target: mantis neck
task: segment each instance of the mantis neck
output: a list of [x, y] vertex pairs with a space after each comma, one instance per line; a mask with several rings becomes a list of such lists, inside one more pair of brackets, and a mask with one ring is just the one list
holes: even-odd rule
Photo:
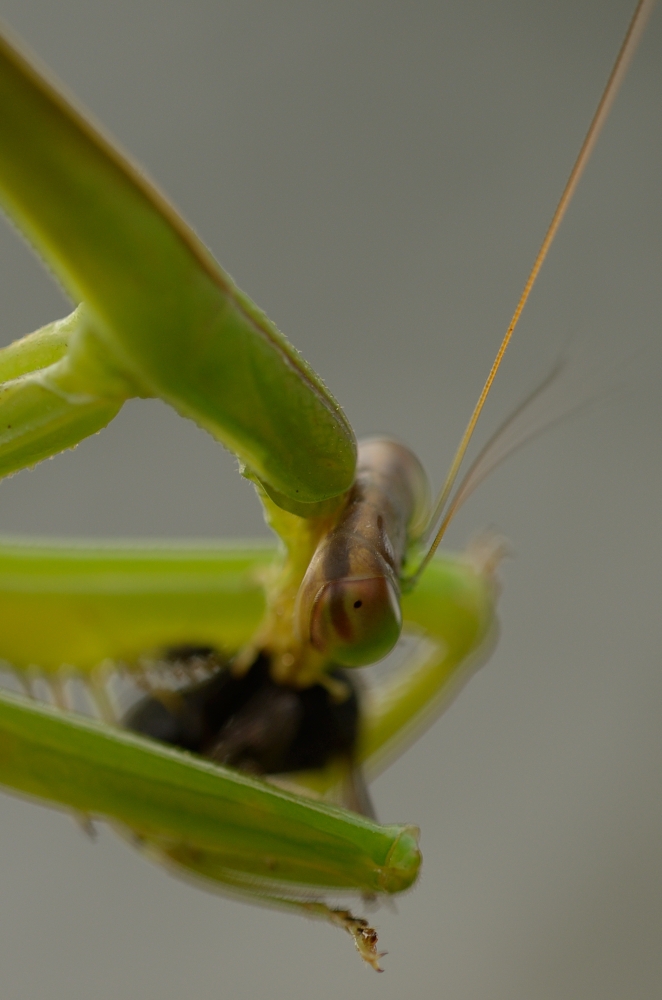
[[271, 662], [271, 676], [277, 683], [304, 688], [316, 683], [325, 683], [328, 659], [302, 640], [295, 625], [295, 606], [301, 583], [314, 553], [321, 539], [332, 529], [345, 504], [347, 494], [339, 496], [335, 503], [325, 505], [325, 511], [320, 516], [305, 518], [283, 510], [258, 485], [258, 492], [264, 507], [265, 520], [281, 539], [283, 546], [282, 558], [270, 569], [265, 580], [266, 609], [263, 621], [248, 645], [235, 658], [233, 670], [238, 676], [247, 671], [260, 653], [266, 654]]

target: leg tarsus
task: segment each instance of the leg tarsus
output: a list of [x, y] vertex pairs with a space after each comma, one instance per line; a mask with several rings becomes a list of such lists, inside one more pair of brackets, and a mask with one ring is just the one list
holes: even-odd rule
[[365, 919], [354, 917], [350, 911], [345, 909], [334, 909], [322, 903], [302, 903], [302, 909], [307, 910], [311, 915], [325, 917], [335, 926], [342, 928], [352, 937], [355, 946], [361, 958], [377, 972], [383, 971], [379, 964], [380, 959], [388, 953], [377, 951], [378, 936], [376, 932]]

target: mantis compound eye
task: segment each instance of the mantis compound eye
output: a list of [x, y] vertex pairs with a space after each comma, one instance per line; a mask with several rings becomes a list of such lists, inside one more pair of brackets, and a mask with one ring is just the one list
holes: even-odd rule
[[402, 624], [398, 596], [392, 582], [383, 576], [368, 578], [343, 578], [327, 582], [319, 590], [312, 604], [310, 613], [309, 634], [311, 643], [316, 650], [328, 656], [331, 661], [349, 667], [364, 666], [379, 660], [391, 651], [399, 638]]

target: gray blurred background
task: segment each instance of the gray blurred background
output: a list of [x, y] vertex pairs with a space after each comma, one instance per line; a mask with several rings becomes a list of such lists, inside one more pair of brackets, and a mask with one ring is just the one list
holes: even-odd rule
[[[657, 11], [522, 322], [481, 431], [486, 435], [544, 372], [566, 344], [597, 369], [626, 367], [627, 391], [543, 437], [500, 469], [462, 511], [447, 540], [461, 548], [476, 531], [492, 524], [512, 540], [515, 557], [504, 565], [500, 646], [442, 720], [373, 786], [380, 818], [421, 825], [425, 860], [419, 887], [377, 917], [388, 970], [380, 978], [361, 966], [348, 939], [323, 925], [205, 895], [152, 867], [104, 829], [94, 845], [65, 817], [9, 796], [0, 799], [0, 989], [3, 999], [144, 997], [156, 1000], [346, 996], [505, 1000], [652, 998], [662, 993], [662, 580], [660, 406], [662, 283], [662, 11]], [[233, 0], [0, 0], [0, 15], [158, 181], [230, 273], [300, 348], [340, 400], [358, 433], [389, 431], [411, 443], [439, 484], [492, 359], [603, 86], [632, 10], [629, 0], [359, 3]], [[129, 404], [109, 428], [80, 447], [0, 485], [2, 532], [72, 536], [253, 536], [265, 534], [258, 503], [228, 457], [201, 431], [154, 401]], [[7, 343], [71, 308], [9, 225], [0, 228], [1, 335]]]

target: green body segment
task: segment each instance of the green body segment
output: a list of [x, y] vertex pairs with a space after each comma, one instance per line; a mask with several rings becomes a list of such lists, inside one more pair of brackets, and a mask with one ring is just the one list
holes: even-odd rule
[[373, 892], [398, 892], [414, 881], [420, 861], [415, 830], [410, 827], [383, 827], [371, 821], [324, 804], [306, 801], [246, 776], [115, 729], [3, 692], [0, 696], [0, 781], [9, 787], [85, 813], [119, 821], [140, 836], [173, 846], [183, 844], [188, 852], [211, 852], [224, 866], [269, 881]]
[[143, 656], [158, 655], [171, 646], [194, 643], [233, 652], [247, 642], [261, 619], [265, 604], [261, 576], [277, 554], [273, 545], [239, 546], [215, 544], [148, 545], [50, 544], [5, 540], [0, 542], [0, 657], [20, 670], [34, 664], [47, 673], [57, 671], [65, 664], [87, 672], [107, 659], [133, 664]]
[[90, 364], [84, 366], [85, 370], [77, 370], [73, 344], [80, 341], [85, 323], [84, 312], [80, 309], [65, 319], [51, 324], [0, 351], [0, 476], [7, 475], [55, 454], [103, 428], [118, 412], [126, 398], [133, 393], [123, 380], [118, 380], [110, 371], [101, 379], [91, 377]]
[[72, 331], [77, 321], [75, 311], [70, 317], [51, 323], [0, 350], [0, 383], [10, 381], [39, 370], [47, 368], [61, 360], [68, 351]]
[[362, 732], [358, 758], [368, 763], [370, 775], [382, 769], [396, 748], [400, 750], [435, 719], [488, 656], [497, 635], [496, 608], [497, 588], [491, 564], [482, 565], [466, 557], [443, 555], [433, 559], [413, 592], [402, 595], [402, 612], [405, 632], [418, 643], [402, 665], [368, 692], [364, 708]]
[[[119, 398], [114, 399], [115, 411], [127, 395], [159, 396], [228, 445], [275, 496], [281, 495], [314, 514], [316, 504], [347, 491], [354, 477], [355, 438], [339, 406], [307, 364], [269, 320], [236, 286], [162, 197], [8, 42], [0, 40], [0, 197], [5, 208], [48, 262], [75, 300], [86, 302], [86, 329], [75, 336], [77, 373], [90, 357], [94, 369], [119, 375]], [[112, 413], [82, 421], [76, 431], [79, 439], [106, 423]], [[39, 403], [30, 395], [24, 404], [26, 423]], [[72, 428], [62, 437], [66, 448], [75, 438]], [[37, 447], [27, 461], [40, 457]]]

